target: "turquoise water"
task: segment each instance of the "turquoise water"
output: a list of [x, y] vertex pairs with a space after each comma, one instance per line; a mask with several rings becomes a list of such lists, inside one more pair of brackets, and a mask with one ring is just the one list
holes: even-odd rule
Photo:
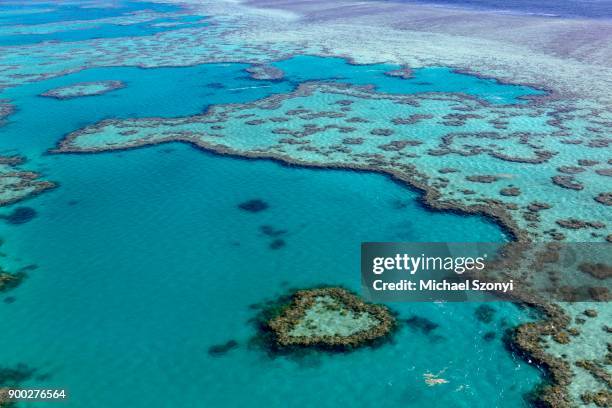
[[[107, 68], [93, 69], [4, 91], [0, 97], [10, 97], [19, 109], [0, 130], [0, 151], [27, 155], [31, 166], [61, 185], [58, 189], [1, 211], [7, 213], [17, 206], [32, 206], [39, 214], [34, 220], [19, 226], [0, 223], [0, 237], [5, 238], [3, 264], [12, 270], [32, 263], [40, 266], [21, 287], [1, 298], [15, 297], [15, 303], [0, 303], [3, 334], [0, 338], [0, 367], [24, 362], [49, 378], [33, 378], [23, 385], [67, 388], [70, 397], [65, 406], [76, 407], [329, 406], [515, 407], [525, 405], [523, 397], [542, 379], [539, 372], [506, 352], [500, 338], [505, 329], [530, 318], [529, 314], [508, 303], [495, 304], [496, 316], [490, 324], [476, 320], [474, 304], [392, 304], [402, 322], [418, 315], [440, 326], [428, 332], [405, 323], [390, 344], [349, 354], [330, 355], [313, 353], [305, 358], [272, 357], [247, 345], [256, 332], [249, 320], [257, 313], [249, 306], [282, 294], [289, 288], [322, 284], [338, 284], [359, 290], [359, 249], [361, 241], [497, 241], [505, 239], [498, 227], [480, 218], [430, 212], [419, 205], [417, 194], [381, 175], [288, 167], [269, 161], [254, 161], [217, 156], [177, 144], [109, 154], [87, 155], [48, 155], [44, 154], [66, 133], [105, 118], [184, 115], [200, 112], [211, 104], [246, 102], [293, 89], [301, 80], [330, 79], [373, 85], [388, 92], [410, 93], [429, 86], [410, 82], [438, 81], [438, 90], [466, 88], [467, 77], [442, 68], [416, 72], [414, 81], [385, 76], [386, 65], [356, 67], [338, 59], [304, 57], [278, 63], [287, 74], [284, 81], [258, 81], [250, 79], [241, 64], [215, 64], [186, 68]], [[112, 79], [125, 81], [128, 87], [99, 96], [62, 101], [37, 95], [49, 89], [83, 81]], [[485, 82], [469, 90], [486, 99], [498, 94], [506, 102], [535, 91], [525, 88]], [[259, 231], [266, 224], [285, 231], [283, 248], [270, 249], [271, 239]], [[270, 209], [259, 213], [242, 212], [237, 205], [252, 198], [266, 201]], [[234, 339], [240, 346], [223, 356], [209, 356], [209, 347]], [[425, 386], [423, 375], [431, 371], [450, 382], [436, 387]], [[493, 331], [496, 337], [488, 341], [482, 337]]]
[[[87, 29], [70, 29], [69, 25], [66, 30], [48, 34], [0, 35], [0, 46], [12, 46], [32, 44], [47, 41], [57, 41], [66, 42], [81, 41], [99, 38], [100, 34], [100, 30], [104, 30], [104, 38], [131, 37], [148, 36], [172, 30], [199, 27], [206, 25], [198, 22], [203, 18], [199, 16], [179, 16], [175, 18], [162, 18], [144, 22], [126, 25], [108, 24], [103, 24], [100, 26]], [[180, 23], [181, 25], [177, 27], [169, 26], [155, 26], [161, 23]]]
[[[147, 2], [117, 0], [105, 1], [103, 0], [98, 2], [100, 6], [94, 8], [88, 7], [86, 3], [78, 4], [71, 2], [63, 3], [55, 1], [43, 1], [20, 0], [12, 1], [8, 4], [1, 4], [0, 25], [13, 25], [22, 24], [26, 25], [51, 23], [56, 22], [99, 19], [119, 16], [124, 14], [148, 10], [159, 12], [175, 12], [180, 10], [180, 7], [170, 4]], [[24, 10], [42, 10], [47, 10], [43, 13], [23, 13]], [[105, 32], [100, 32], [101, 36], [105, 36]]]
[[[39, 211], [39, 216], [28, 224], [0, 228], [11, 265], [38, 264], [39, 268], [13, 295], [17, 302], [0, 305], [0, 317], [6, 326], [0, 341], [0, 361], [7, 365], [25, 362], [51, 375], [44, 385], [66, 387], [72, 395], [66, 406], [106, 407], [111, 406], [286, 406], [288, 400], [295, 406], [337, 406], [341, 401], [351, 406], [421, 406], [426, 403], [432, 406], [521, 406], [522, 395], [539, 381], [537, 370], [513, 359], [500, 342], [503, 322], [515, 324], [528, 316], [510, 304], [499, 304], [495, 322], [487, 325], [476, 320], [472, 304], [394, 304], [402, 320], [418, 314], [441, 325], [428, 335], [404, 326], [391, 344], [375, 350], [367, 349], [348, 355], [316, 355], [299, 362], [286, 358], [270, 359], [265, 353], [246, 347], [255, 330], [247, 321], [256, 314], [248, 305], [282, 294], [287, 288], [327, 283], [359, 288], [359, 243], [364, 240], [501, 240], [498, 228], [477, 218], [427, 212], [416, 204], [415, 194], [381, 176], [358, 173], [288, 168], [269, 162], [219, 158], [183, 146], [159, 147], [126, 153], [85, 156], [55, 156], [49, 160], [48, 174], [62, 183], [61, 189], [26, 203]], [[270, 239], [259, 232], [261, 224], [287, 230], [285, 248], [270, 250]], [[257, 214], [243, 212], [236, 205], [252, 198], [265, 199], [271, 209]], [[208, 347], [231, 340], [239, 341], [239, 348], [220, 358], [207, 355]], [[445, 370], [442, 376], [451, 382], [435, 389], [424, 386], [422, 374]], [[490, 343], [481, 338], [489, 330], [498, 334]], [[159, 391], [163, 389], [165, 404], [159, 404]]]
[[384, 74], [396, 70], [401, 66], [390, 64], [353, 65], [340, 58], [322, 58], [314, 56], [297, 56], [290, 59], [273, 63], [272, 65], [284, 71], [290, 80], [297, 82], [332, 79], [343, 82], [359, 85], [374, 85], [378, 91], [388, 93], [406, 94], [428, 92], [456, 92], [471, 95], [495, 104], [524, 103], [523, 96], [544, 95], [544, 91], [538, 90], [524, 86], [498, 83], [498, 81], [459, 73], [445, 67], [430, 67], [413, 70], [410, 78], [406, 79]]
[[[362, 65], [351, 65], [342, 59], [307, 56], [298, 56], [274, 64], [285, 73], [284, 79], [279, 81], [253, 80], [246, 71], [248, 64], [207, 64], [190, 67], [181, 67], [146, 69], [134, 67], [114, 67], [89, 69], [52, 79], [5, 90], [0, 97], [14, 100], [20, 108], [17, 113], [8, 118], [10, 124], [0, 129], [0, 134], [20, 134], [37, 136], [0, 139], [0, 148], [12, 149], [18, 146], [22, 154], [35, 157], [44, 149], [52, 148], [62, 135], [102, 119], [158, 116], [173, 117], [195, 114], [205, 111], [208, 106], [216, 104], [246, 103], [275, 94], [290, 92], [302, 82], [317, 80], [330, 80], [364, 85], [369, 84], [384, 92], [406, 94], [431, 91], [434, 82], [422, 83], [421, 78], [438, 83], [438, 91], [453, 92], [465, 92], [482, 99], [504, 103], [518, 103], [521, 97], [539, 93], [535, 90], [524, 86], [507, 85], [454, 72], [445, 68], [430, 68], [415, 70], [415, 78], [406, 80], [384, 74], [400, 67], [388, 64]], [[121, 79], [127, 87], [100, 96], [59, 101], [54, 99], [37, 96], [48, 90], [81, 82]], [[40, 125], [45, 122], [45, 131], [41, 132]]]

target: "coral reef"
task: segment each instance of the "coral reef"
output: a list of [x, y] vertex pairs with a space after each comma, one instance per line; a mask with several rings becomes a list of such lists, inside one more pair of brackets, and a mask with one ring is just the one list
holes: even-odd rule
[[256, 64], [246, 69], [253, 79], [262, 80], [278, 80], [283, 79], [284, 75], [283, 71], [273, 66], [265, 64]]
[[0, 293], [6, 292], [19, 286], [26, 277], [27, 276], [24, 272], [18, 273], [8, 273], [0, 270]]
[[123, 88], [126, 86], [122, 81], [112, 80], [105, 81], [83, 82], [49, 90], [41, 94], [41, 96], [54, 98], [57, 99], [71, 99], [80, 97], [101, 95], [115, 90]]
[[[572, 227], [559, 216], [573, 211], [576, 195], [560, 201], [554, 206], [539, 199], [540, 192], [526, 185], [530, 180], [517, 178], [501, 200], [492, 196], [499, 196], [499, 191], [485, 185], [508, 177], [518, 169], [512, 163], [528, 163], [534, 165], [551, 160], [575, 162], [571, 152], [546, 157], [536, 145], [544, 140], [542, 134], [513, 132], [508, 135], [493, 133], [448, 133], [442, 128], [435, 128], [442, 141], [436, 145], [436, 138], [394, 140], [382, 145], [374, 140], [381, 135], [388, 135], [392, 129], [379, 126], [391, 123], [396, 109], [406, 111], [406, 102], [419, 105], [409, 108], [415, 111], [447, 110], [460, 107], [483, 112], [487, 110], [498, 113], [497, 109], [463, 96], [422, 94], [410, 96], [387, 95], [352, 86], [323, 84], [304, 84], [293, 93], [273, 96], [250, 104], [217, 106], [205, 114], [171, 120], [156, 118], [104, 121], [68, 135], [54, 151], [80, 153], [124, 149], [173, 141], [180, 141], [217, 152], [255, 158], [271, 158], [298, 164], [323, 167], [335, 167], [385, 172], [426, 192], [425, 202], [434, 208], [453, 209], [486, 214], [499, 221], [516, 236], [570, 238], [558, 232], [555, 226]], [[437, 156], [453, 154], [469, 157], [483, 153], [499, 160], [496, 164], [499, 174], [468, 174], [473, 161], [465, 161], [466, 174], [446, 173], [447, 180], [433, 182], [433, 174], [445, 168], [444, 161], [428, 159], [423, 153]], [[352, 100], [351, 109], [380, 109], [386, 115], [358, 123], [362, 136], [358, 138], [340, 137], [344, 127], [338, 124], [338, 119], [353, 120], [345, 113], [329, 110], [328, 106], [337, 104], [341, 100]], [[501, 141], [514, 144], [511, 149], [530, 149], [533, 153], [519, 156], [506, 154], [507, 147], [482, 146], [485, 141]], [[272, 118], [278, 118], [280, 113], [296, 124], [291, 130], [276, 126]], [[468, 190], [468, 180], [485, 184], [472, 194], [461, 197], [456, 193]], [[506, 116], [514, 109], [517, 116], [528, 114], [530, 107], [518, 106], [502, 110]], [[460, 138], [478, 146], [467, 151], [454, 145]], [[240, 119], [245, 119], [251, 131], [240, 133]], [[571, 239], [586, 240], [590, 235], [576, 231]], [[527, 218], [517, 217], [516, 209], [533, 213]], [[548, 216], [534, 215], [542, 209], [549, 209]], [[561, 189], [550, 190], [550, 194], [564, 196]], [[591, 222], [583, 227], [596, 228], [601, 224]], [[431, 126], [427, 119], [415, 126]], [[317, 116], [317, 123], [312, 123], [313, 113]]]
[[272, 332], [275, 344], [280, 348], [289, 347], [313, 347], [334, 350], [346, 350], [362, 346], [387, 337], [395, 326], [395, 319], [386, 307], [379, 305], [365, 303], [355, 295], [342, 288], [332, 287], [296, 291], [292, 297], [291, 302], [285, 305], [280, 314], [268, 321], [267, 325]]
[[586, 404], [594, 404], [598, 407], [602, 407], [607, 408], [612, 406], [612, 392], [605, 390], [601, 390], [594, 392], [587, 392], [581, 395], [582, 401]]
[[7, 117], [13, 113], [14, 113], [15, 109], [14, 107], [8, 100], [4, 99], [0, 99], [0, 126], [3, 124]]
[[569, 408], [573, 406], [572, 401], [567, 389], [572, 379], [572, 374], [569, 363], [546, 352], [542, 343], [542, 337], [559, 333], [569, 324], [569, 319], [560, 308], [552, 305], [544, 305], [531, 304], [544, 314], [543, 319], [537, 322], [523, 324], [510, 332], [506, 338], [506, 343], [511, 350], [523, 356], [529, 363], [537, 365], [547, 371], [550, 384], [544, 384], [536, 391], [534, 398], [540, 406], [555, 408]]
[[0, 156], [0, 207], [14, 203], [41, 193], [52, 188], [57, 187], [55, 183], [48, 181], [39, 181], [40, 175], [34, 172], [21, 170], [20, 165], [26, 161], [20, 156]]
[[39, 375], [39, 370], [33, 368], [25, 364], [19, 364], [10, 367], [0, 366], [0, 407], [5, 408], [12, 408], [18, 406], [14, 401], [10, 401], [7, 394], [8, 389], [18, 389], [21, 384]]

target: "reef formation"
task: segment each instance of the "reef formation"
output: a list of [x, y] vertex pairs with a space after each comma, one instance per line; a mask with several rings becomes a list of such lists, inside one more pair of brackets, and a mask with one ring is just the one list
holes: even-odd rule
[[122, 81], [112, 80], [102, 81], [83, 82], [49, 90], [41, 94], [41, 96], [59, 99], [71, 99], [79, 97], [100, 95], [119, 89], [123, 88], [126, 86]]
[[[146, 118], [104, 121], [69, 134], [53, 152], [82, 153], [127, 149], [170, 142], [184, 142], [215, 152], [254, 158], [270, 158], [300, 165], [365, 170], [387, 173], [425, 192], [425, 202], [433, 208], [462, 210], [466, 212], [485, 214], [501, 222], [516, 239], [545, 239], [581, 241], [605, 240], [607, 227], [605, 220], [606, 206], [600, 203], [605, 195], [605, 179], [596, 171], [608, 168], [606, 151], [596, 142], [602, 138], [598, 132], [585, 132], [585, 126], [605, 130], [612, 125], [612, 118], [608, 113], [553, 103], [494, 105], [466, 95], [451, 93], [423, 93], [404, 95], [382, 93], [367, 87], [313, 82], [300, 85], [294, 92], [273, 96], [247, 104], [217, 105], [204, 114], [178, 118]], [[580, 189], [569, 188], [550, 175], [550, 168], [581, 167]], [[574, 129], [585, 135], [579, 144], [567, 144], [573, 133], [568, 129]], [[566, 214], [576, 214], [576, 207], [586, 214], [569, 223]], [[463, 115], [460, 123], [444, 124], [448, 117], [455, 118], [459, 111]], [[555, 203], [542, 203], [542, 196], [555, 197]], [[589, 160], [595, 164], [584, 168], [577, 160]], [[450, 163], [461, 170], [444, 172]], [[506, 123], [502, 129], [495, 125], [501, 120]], [[419, 120], [399, 120], [418, 116]], [[374, 109], [377, 115], [368, 115]]]
[[21, 165], [25, 162], [25, 158], [18, 156], [0, 156], [0, 206], [8, 205], [20, 201], [56, 187], [56, 184], [50, 181], [40, 180], [40, 174], [34, 172], [21, 169]]
[[268, 321], [267, 326], [272, 331], [275, 344], [278, 348], [297, 347], [312, 347], [333, 350], [348, 350], [382, 340], [390, 334], [396, 325], [395, 318], [385, 306], [366, 303], [354, 294], [342, 288], [333, 287], [299, 290], [293, 294], [291, 302], [283, 306], [279, 315]]

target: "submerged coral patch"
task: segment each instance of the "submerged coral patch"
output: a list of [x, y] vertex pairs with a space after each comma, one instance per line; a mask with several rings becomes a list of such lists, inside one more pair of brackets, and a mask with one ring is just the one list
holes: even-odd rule
[[114, 80], [109, 80], [107, 81], [102, 81], [82, 82], [62, 87], [49, 90], [41, 94], [41, 96], [54, 98], [57, 99], [71, 99], [80, 97], [101, 95], [118, 89], [124, 88], [126, 85], [122, 81]]
[[281, 248], [285, 246], [286, 244], [286, 243], [283, 239], [277, 238], [276, 238], [269, 244], [269, 248], [273, 250], [276, 250]]
[[260, 231], [265, 235], [271, 237], [279, 237], [286, 234], [287, 230], [282, 229], [278, 229], [270, 225], [263, 225], [261, 226], [260, 227]]
[[256, 64], [246, 69], [246, 70], [250, 75], [253, 79], [260, 80], [279, 80], [283, 78], [284, 74], [282, 70], [273, 66], [265, 64]]
[[13, 289], [19, 286], [26, 277], [27, 276], [24, 272], [18, 273], [8, 273], [0, 270], [0, 293], [8, 291]]
[[238, 347], [238, 342], [234, 340], [230, 340], [226, 342], [225, 343], [211, 346], [208, 350], [208, 354], [212, 356], [220, 356], [226, 354], [230, 351]]
[[9, 103], [9, 101], [8, 100], [0, 99], [0, 126], [1, 126], [6, 118], [13, 113], [14, 113], [15, 109], [13, 105]]
[[37, 216], [37, 212], [33, 208], [27, 207], [18, 207], [13, 210], [10, 214], [6, 215], [0, 215], [0, 218], [5, 220], [8, 224], [18, 225], [26, 223], [33, 219]]
[[489, 306], [490, 305], [483, 304], [476, 308], [475, 312], [475, 316], [478, 321], [485, 323], [491, 323], [493, 321], [496, 311], [493, 307]]
[[8, 296], [3, 299], [3, 302], [6, 304], [11, 304], [15, 302], [16, 300], [16, 298], [12, 296]]
[[606, 193], [601, 193], [597, 195], [594, 199], [598, 202], [604, 205], [608, 206], [612, 206], [612, 192], [604, 192]]
[[265, 210], [268, 209], [269, 205], [264, 201], [259, 199], [254, 199], [247, 201], [240, 204], [237, 206], [241, 209], [248, 212], [257, 213]]
[[488, 331], [490, 332], [486, 332], [483, 336], [483, 340], [488, 341], [486, 342], [490, 342], [496, 339], [496, 333], [493, 331]]
[[427, 318], [420, 316], [414, 315], [406, 320], [406, 324], [413, 329], [421, 332], [425, 334], [428, 334], [439, 327], [439, 324], [436, 323]]
[[13, 366], [0, 366], [0, 407], [5, 408], [13, 408], [17, 406], [17, 403], [9, 398], [8, 391], [10, 389], [16, 389], [23, 388], [23, 385], [33, 379], [38, 379], [48, 377], [48, 374], [42, 374], [36, 369], [22, 363], [20, 363]]
[[598, 279], [603, 280], [607, 279], [612, 278], [612, 266], [602, 263], [581, 263], [578, 268], [582, 272], [588, 274]]

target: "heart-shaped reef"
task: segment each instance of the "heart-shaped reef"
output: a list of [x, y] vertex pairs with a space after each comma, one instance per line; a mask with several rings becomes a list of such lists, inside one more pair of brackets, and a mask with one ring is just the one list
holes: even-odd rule
[[273, 334], [276, 345], [280, 347], [293, 347], [297, 346], [346, 350], [373, 343], [387, 337], [392, 331], [397, 321], [386, 306], [366, 303], [357, 296], [345, 289], [336, 287], [329, 287], [296, 291], [291, 298], [291, 302], [284, 306], [280, 314], [267, 323]]

